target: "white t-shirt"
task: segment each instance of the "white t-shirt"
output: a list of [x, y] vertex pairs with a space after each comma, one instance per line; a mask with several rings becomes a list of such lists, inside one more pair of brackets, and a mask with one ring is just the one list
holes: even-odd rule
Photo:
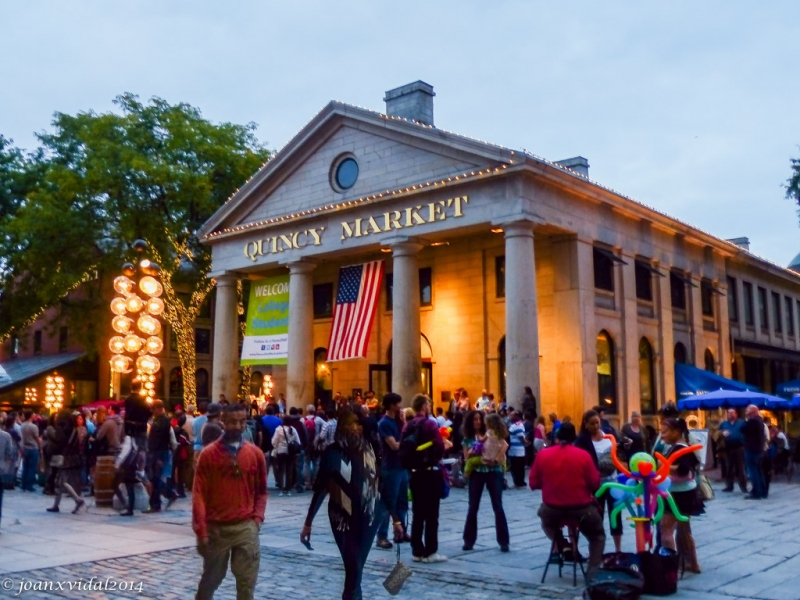
[[[598, 468], [603, 482], [616, 480], [616, 470], [613, 466], [613, 462], [611, 457], [612, 443], [609, 439], [604, 438], [598, 441], [592, 440], [593, 445], [597, 456], [598, 464]], [[611, 469], [611, 474], [607, 473], [609, 469]]]

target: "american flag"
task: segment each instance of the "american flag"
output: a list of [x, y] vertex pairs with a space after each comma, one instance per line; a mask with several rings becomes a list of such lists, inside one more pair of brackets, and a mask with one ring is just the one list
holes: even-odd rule
[[339, 274], [338, 289], [327, 355], [327, 361], [335, 361], [365, 357], [382, 281], [384, 261], [380, 260], [341, 268]]

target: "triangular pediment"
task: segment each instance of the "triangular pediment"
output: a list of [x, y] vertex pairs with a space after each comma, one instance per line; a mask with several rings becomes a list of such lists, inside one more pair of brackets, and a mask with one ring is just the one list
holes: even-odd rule
[[[200, 234], [208, 235], [215, 231], [243, 226], [342, 203], [370, 195], [403, 188], [458, 175], [464, 172], [509, 162], [509, 150], [422, 125], [333, 102], [269, 162], [206, 223]], [[334, 167], [343, 156], [351, 156], [358, 164], [358, 177], [354, 185], [346, 190], [337, 189], [332, 182]]]

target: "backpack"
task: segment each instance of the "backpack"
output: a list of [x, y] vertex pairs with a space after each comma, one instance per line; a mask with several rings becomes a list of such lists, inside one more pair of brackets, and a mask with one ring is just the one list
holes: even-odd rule
[[312, 445], [316, 434], [316, 418], [313, 414], [303, 419], [303, 423], [306, 429], [308, 444], [310, 446]]
[[401, 465], [404, 469], [411, 470], [423, 470], [435, 466], [432, 454], [432, 447], [421, 451], [416, 449], [426, 441], [422, 439], [422, 419], [416, 419], [409, 422], [404, 429], [401, 436], [400, 446], [398, 451]]

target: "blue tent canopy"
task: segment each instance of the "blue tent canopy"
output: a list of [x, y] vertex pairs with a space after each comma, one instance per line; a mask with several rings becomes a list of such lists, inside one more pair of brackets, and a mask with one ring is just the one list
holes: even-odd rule
[[688, 365], [675, 363], [675, 377], [676, 393], [678, 400], [719, 390], [742, 391], [758, 391], [757, 387], [737, 381]]
[[776, 385], [775, 391], [776, 395], [786, 398], [791, 400], [794, 394], [800, 394], [800, 379], [796, 379], [790, 381], [784, 382]]
[[787, 410], [791, 407], [789, 401], [775, 396], [753, 391], [716, 390], [716, 391], [678, 400], [677, 407], [681, 410], [712, 410], [720, 408], [743, 408], [753, 404], [760, 409], [779, 410]]

